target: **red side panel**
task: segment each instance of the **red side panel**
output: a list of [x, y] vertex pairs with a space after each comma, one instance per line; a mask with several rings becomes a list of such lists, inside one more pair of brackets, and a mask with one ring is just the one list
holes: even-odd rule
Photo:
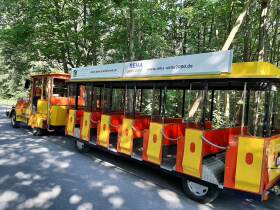
[[[228, 145], [228, 130], [222, 129], [224, 130], [214, 130], [206, 131], [204, 134], [204, 135], [206, 138], [208, 140], [213, 143], [218, 145], [224, 147]], [[221, 151], [222, 150], [215, 147], [209, 144], [205, 143], [204, 146], [203, 151], [203, 155], [206, 156], [208, 155], [217, 153]]]
[[76, 115], [76, 120], [75, 124], [80, 124], [82, 117], [84, 113], [84, 110], [77, 110]]
[[180, 138], [177, 143], [177, 148], [176, 163], [176, 171], [182, 173], [183, 173], [182, 163], [183, 159], [184, 149], [184, 144], [185, 140], [184, 138]]
[[91, 121], [92, 119], [91, 127], [93, 128], [97, 128], [97, 125], [98, 123], [101, 119], [101, 112], [92, 112], [92, 114]]
[[[230, 128], [215, 130], [205, 131], [205, 134], [204, 134], [207, 139], [215, 144], [224, 147], [228, 146], [229, 142], [230, 139], [235, 136], [239, 136], [241, 133], [241, 128], [239, 127], [235, 128]], [[205, 156], [221, 152], [221, 150], [211, 145], [206, 143], [204, 146], [204, 156]], [[244, 129], [244, 133], [246, 133], [246, 129]]]
[[237, 161], [238, 145], [238, 140], [237, 136], [236, 138], [232, 137], [234, 138], [230, 138], [229, 143], [229, 147], [226, 152], [225, 168], [224, 181], [224, 186], [228, 188], [233, 188], [235, 187], [235, 183], [236, 165]]
[[134, 132], [134, 138], [143, 138], [143, 132], [145, 129], [149, 129], [150, 119], [150, 117], [136, 117], [135, 121], [134, 122], [134, 126], [136, 130]]
[[111, 126], [112, 124], [110, 131], [113, 132], [118, 132], [118, 128], [122, 125], [122, 120], [123, 122], [124, 115], [117, 115], [113, 114], [115, 115], [111, 115]]
[[74, 107], [75, 105], [75, 97], [68, 97], [68, 105]]
[[[179, 124], [180, 123], [175, 124], [174, 123], [170, 124], [166, 124], [164, 128], [164, 133], [165, 137], [172, 138], [172, 139], [176, 139], [181, 136], [182, 138], [184, 131], [185, 127], [186, 126], [181, 123]], [[177, 141], [168, 140], [167, 138], [164, 138], [164, 144], [165, 146], [177, 144]]]
[[51, 105], [66, 106], [69, 104], [70, 100], [69, 99], [71, 98], [63, 97], [51, 97]]
[[65, 122], [66, 122], [65, 129], [65, 134], [67, 137], [68, 134], [67, 129], [68, 125], [69, 111], [70, 110], [67, 110]]
[[143, 150], [142, 159], [146, 161], [148, 160], [147, 154], [147, 150], [149, 138], [149, 130], [144, 130], [143, 141]]

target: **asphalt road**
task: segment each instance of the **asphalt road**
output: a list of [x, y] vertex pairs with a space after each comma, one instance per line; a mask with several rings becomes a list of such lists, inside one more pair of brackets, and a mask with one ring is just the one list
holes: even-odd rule
[[0, 210], [45, 209], [70, 210], [72, 209], [83, 210], [91, 210], [95, 209], [102, 210], [116, 209], [133, 210], [148, 210], [185, 209], [189, 210], [220, 209], [235, 210], [246, 209], [280, 209], [280, 197], [274, 196], [268, 201], [263, 203], [238, 192], [228, 191], [223, 192], [216, 201], [211, 204], [203, 205], [192, 201], [183, 194], [178, 180], [166, 174], [164, 174], [152, 168], [141, 165], [135, 162], [120, 158], [98, 149], [94, 149], [88, 154], [80, 154], [75, 150], [73, 140], [57, 135], [53, 135], [42, 137], [34, 137], [26, 127], [18, 129], [13, 129], [10, 125], [9, 120], [5, 117], [3, 112], [4, 108], [0, 105]]

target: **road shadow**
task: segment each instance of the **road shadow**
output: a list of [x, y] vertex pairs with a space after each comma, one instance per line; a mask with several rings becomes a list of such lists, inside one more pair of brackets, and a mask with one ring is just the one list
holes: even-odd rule
[[279, 197], [273, 197], [270, 201], [263, 203], [253, 199], [243, 194], [231, 191], [227, 191], [221, 194], [217, 200], [211, 204], [204, 205], [196, 203], [185, 197], [181, 190], [180, 180], [157, 170], [151, 167], [144, 166], [134, 161], [119, 157], [102, 150], [94, 148], [89, 154], [81, 154], [76, 151], [74, 147], [74, 141], [61, 135], [56, 135], [50, 134], [49, 136], [37, 137], [32, 136], [28, 128], [23, 126], [19, 129], [12, 129], [10, 123], [4, 116], [0, 116], [0, 209], [3, 210], [9, 209], [13, 210], [24, 209], [76, 209], [81, 210], [104, 209], [152, 209], [233, 209], [279, 209], [280, 200]]

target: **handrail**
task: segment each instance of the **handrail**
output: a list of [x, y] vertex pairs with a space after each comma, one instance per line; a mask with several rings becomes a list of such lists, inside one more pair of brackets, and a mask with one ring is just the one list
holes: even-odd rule
[[220, 149], [225, 150], [227, 149], [227, 147], [223, 147], [218, 145], [211, 142], [202, 135], [202, 137], [201, 137], [203, 141], [204, 141], [212, 146], [213, 146]]
[[140, 130], [136, 128], [133, 126], [132, 127], [133, 131], [135, 132], [139, 131], [138, 132], [144, 133], [144, 130]]
[[95, 121], [91, 119], [91, 122], [95, 124], [98, 124], [99, 122], [100, 121]]
[[183, 137], [181, 136], [176, 137], [178, 138], [171, 138], [165, 135], [164, 131], [162, 128], [161, 132], [164, 138], [170, 141], [177, 141], [181, 138]]
[[162, 126], [166, 127], [164, 126], [175, 125], [179, 125], [181, 123], [172, 122], [170, 123], [166, 123]]
[[112, 127], [117, 128], [118, 128], [122, 125], [114, 125], [110, 123], [109, 125]]

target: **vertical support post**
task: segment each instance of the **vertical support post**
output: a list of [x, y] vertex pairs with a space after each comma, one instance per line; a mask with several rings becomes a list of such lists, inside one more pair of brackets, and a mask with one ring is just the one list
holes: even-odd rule
[[112, 104], [113, 98], [113, 89], [111, 84], [110, 89], [110, 94], [109, 107], [109, 112], [112, 112], [112, 110], [113, 102]]
[[183, 91], [183, 95], [182, 99], [183, 97], [182, 110], [181, 115], [182, 113], [182, 119], [184, 119], [185, 109], [185, 99], [186, 93], [185, 95], [186, 90], [184, 88]]
[[136, 90], [136, 85], [134, 85], [134, 90], [133, 103], [133, 117], [135, 120], [136, 114], [136, 99], [137, 95], [136, 97], [137, 88]]
[[143, 100], [142, 102], [143, 98], [143, 89], [141, 89], [140, 100], [140, 110], [138, 111], [142, 112], [142, 104]]
[[164, 88], [162, 100], [162, 113], [163, 123], [165, 118], [166, 103], [167, 91], [167, 87], [165, 84]]
[[[246, 106], [247, 90], [247, 83], [246, 81], [244, 85], [243, 96], [243, 103], [242, 114], [241, 129], [241, 134], [243, 137], [244, 132], [243, 134], [244, 127], [245, 115]], [[248, 116], [248, 113], [247, 114]]]
[[271, 117], [270, 119], [271, 113], [271, 107], [272, 107], [270, 103], [271, 101], [271, 94], [272, 84], [269, 84], [265, 92], [265, 113], [263, 127], [263, 137], [270, 137], [271, 133]]
[[206, 116], [207, 104], [207, 99], [208, 85], [209, 84], [205, 83], [203, 94], [203, 106], [201, 120], [201, 126], [203, 129], [204, 131], [205, 129], [205, 120]]
[[124, 110], [124, 116], [126, 116], [126, 109], [128, 106], [128, 95], [127, 84], [125, 85], [124, 98], [124, 108], [123, 106]]
[[94, 91], [94, 87], [92, 83], [90, 86], [90, 112], [93, 112], [93, 101]]
[[153, 96], [152, 105], [152, 110], [151, 119], [153, 119], [154, 114], [155, 100], [155, 84], [153, 87], [153, 91], [152, 98]]
[[78, 100], [80, 88], [80, 84], [76, 84], [76, 89], [75, 93], [76, 91], [75, 98], [75, 110], [78, 110]]
[[162, 98], [162, 90], [160, 87], [160, 94], [159, 107], [159, 114], [161, 117], [162, 107], [162, 101], [163, 103]]
[[214, 88], [211, 92], [211, 100], [210, 115], [210, 121], [214, 120], [213, 119], [214, 104]]
[[102, 91], [102, 95], [101, 93], [102, 99], [100, 103], [101, 105], [101, 110], [102, 108], [101, 112], [104, 113], [105, 110], [106, 112], [105, 106], [104, 108], [105, 104], [104, 103], [105, 99], [104, 101], [105, 97], [105, 91], [106, 85], [104, 84]]

